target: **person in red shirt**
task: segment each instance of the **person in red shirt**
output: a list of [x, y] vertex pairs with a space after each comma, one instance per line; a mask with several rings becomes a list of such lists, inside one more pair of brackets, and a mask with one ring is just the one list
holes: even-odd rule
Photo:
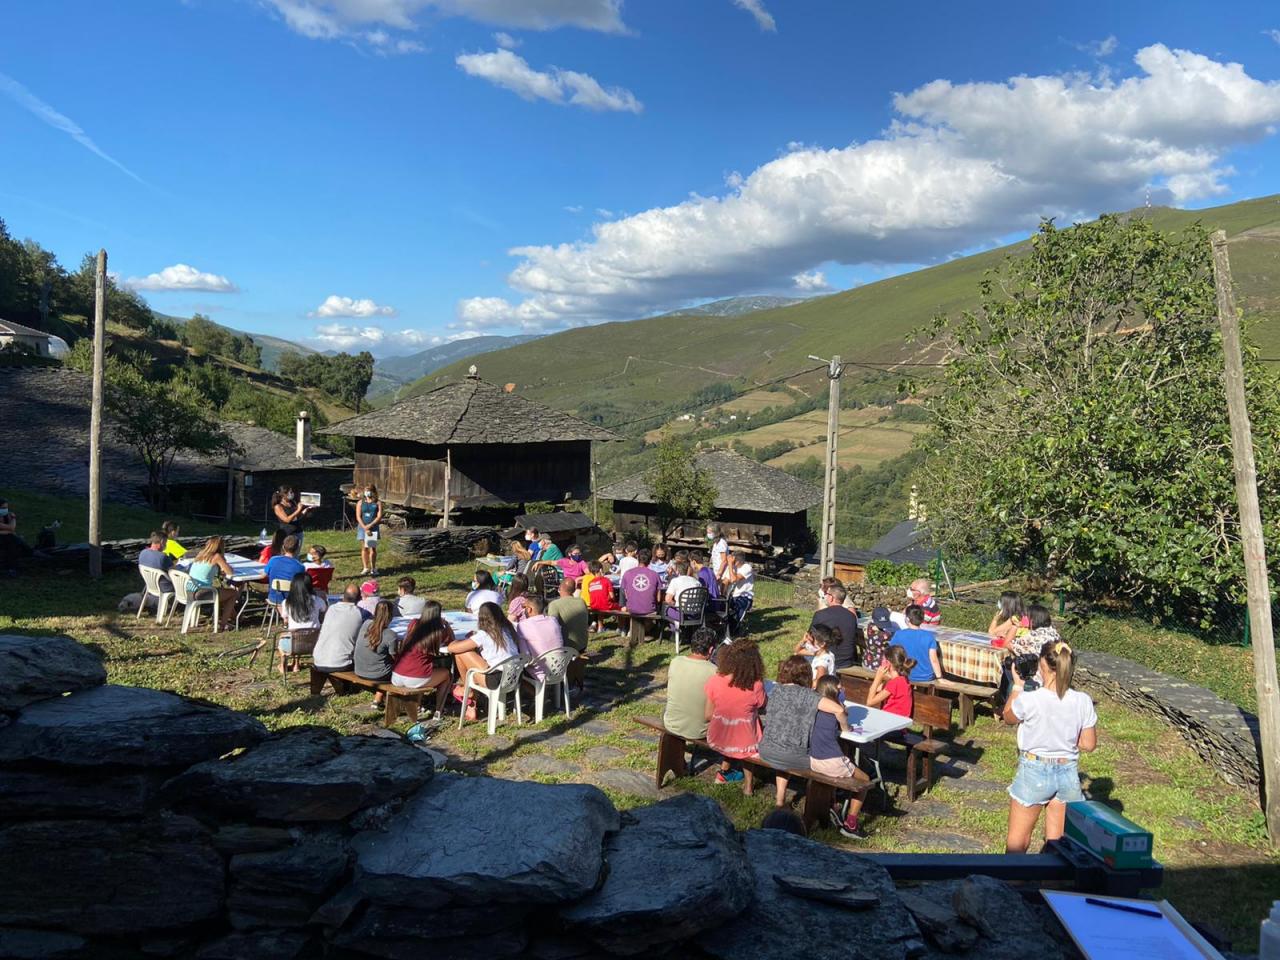
[[598, 561], [593, 560], [588, 563], [587, 568], [592, 576], [588, 584], [586, 600], [589, 610], [597, 613], [595, 630], [600, 633], [603, 629], [603, 617], [599, 614], [619, 610], [611, 580], [603, 574], [602, 564]]
[[907, 591], [908, 603], [913, 603], [921, 607], [924, 613], [924, 626], [937, 626], [941, 624], [941, 608], [937, 600], [931, 593], [931, 582], [926, 578], [919, 578], [911, 583]]
[[887, 712], [910, 717], [913, 709], [913, 699], [912, 688], [907, 676], [916, 663], [906, 652], [902, 646], [894, 644], [888, 647], [885, 658], [879, 666], [868, 693], [867, 706], [879, 707]]

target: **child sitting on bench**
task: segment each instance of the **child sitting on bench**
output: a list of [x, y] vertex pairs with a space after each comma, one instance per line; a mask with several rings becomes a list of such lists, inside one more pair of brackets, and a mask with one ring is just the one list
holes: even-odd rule
[[[841, 748], [839, 740], [840, 729], [839, 716], [820, 710], [816, 715], [810, 737], [810, 767], [814, 772], [835, 778], [847, 778], [853, 781], [867, 781], [868, 777], [850, 761]], [[847, 802], [847, 809], [842, 812], [840, 800], [834, 805], [830, 813], [831, 820], [843, 836], [852, 839], [865, 839], [869, 836], [859, 825], [859, 816], [868, 790], [854, 788], [851, 783], [850, 790], [852, 796]], [[837, 703], [843, 713], [840, 683], [835, 675], [827, 675], [818, 680], [816, 690], [825, 703]]]

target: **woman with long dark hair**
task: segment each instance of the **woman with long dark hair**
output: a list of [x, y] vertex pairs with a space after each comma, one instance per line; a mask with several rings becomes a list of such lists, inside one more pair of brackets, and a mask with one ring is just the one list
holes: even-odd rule
[[286, 662], [292, 654], [292, 631], [318, 629], [327, 606], [327, 598], [316, 590], [307, 572], [296, 574], [292, 579], [289, 591], [281, 605], [281, 614], [289, 633], [282, 635], [278, 641], [277, 648], [281, 655], [279, 673], [285, 674]]
[[532, 614], [528, 595], [529, 585], [528, 578], [523, 574], [516, 574], [512, 576], [508, 590], [508, 606], [507, 615], [510, 622], [517, 625]]
[[455, 657], [459, 677], [465, 677], [466, 671], [472, 669], [486, 671], [517, 655], [517, 642], [514, 628], [497, 603], [486, 602], [481, 605], [477, 614], [477, 630], [467, 638], [454, 641], [447, 645], [448, 652]]
[[413, 625], [397, 649], [391, 675], [391, 684], [411, 689], [436, 689], [435, 718], [440, 718], [450, 689], [450, 671], [446, 668], [437, 668], [435, 660], [454, 638], [452, 629], [442, 616], [442, 607], [438, 602], [426, 600], [421, 616]]
[[[355, 673], [364, 679], [385, 682], [390, 680], [396, 653], [400, 642], [398, 636], [390, 627], [391, 620], [395, 617], [395, 606], [391, 601], [381, 600], [377, 604], [371, 618], [363, 623], [357, 636], [353, 658], [353, 668]], [[382, 705], [386, 697], [380, 689], [374, 696], [374, 705]]]
[[300, 503], [297, 491], [291, 486], [286, 484], [279, 487], [273, 494], [271, 500], [271, 512], [284, 536], [296, 536], [301, 551], [304, 536], [302, 522], [309, 508]]

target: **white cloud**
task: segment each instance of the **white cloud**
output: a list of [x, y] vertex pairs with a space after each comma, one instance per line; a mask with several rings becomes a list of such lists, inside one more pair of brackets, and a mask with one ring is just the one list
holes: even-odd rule
[[239, 289], [227, 277], [201, 271], [187, 264], [179, 263], [143, 277], [129, 277], [123, 284], [136, 290], [153, 291], [202, 291], [218, 293], [236, 293]]
[[342, 351], [367, 350], [379, 356], [387, 356], [416, 351], [460, 340], [469, 339], [483, 335], [477, 331], [465, 330], [445, 335], [409, 328], [389, 332], [379, 325], [346, 325], [338, 323], [316, 325], [309, 341], [320, 350], [332, 349]]
[[830, 290], [831, 287], [822, 271], [817, 270], [795, 274], [792, 278], [795, 289], [805, 292], [816, 292]]
[[552, 67], [546, 72], [534, 69], [521, 57], [507, 48], [490, 52], [458, 55], [455, 62], [468, 75], [481, 78], [508, 90], [529, 101], [542, 100], [561, 105], [568, 104], [595, 110], [642, 112], [643, 106], [631, 92], [622, 87], [604, 88], [592, 77], [579, 72]]
[[595, 210], [596, 215], [604, 219], [612, 219], [615, 215], [613, 211], [606, 208], [598, 207]]
[[516, 49], [521, 45], [522, 41], [508, 33], [499, 31], [493, 35], [495, 41], [499, 47], [506, 49]]
[[78, 124], [35, 95], [14, 78], [0, 72], [0, 92], [14, 101], [46, 124], [70, 136], [73, 140], [139, 183], [146, 183], [138, 175], [99, 147]]
[[776, 32], [776, 23], [772, 15], [767, 11], [762, 0], [733, 0], [735, 5], [751, 14], [762, 31]]
[[1263, 31], [1264, 34], [1278, 44], [1280, 44], [1280, 29], [1269, 29]]
[[582, 213], [584, 208], [580, 205], [564, 205], [563, 210], [572, 214], [577, 214]]
[[312, 311], [309, 316], [321, 318], [368, 318], [376, 316], [395, 316], [397, 312], [394, 307], [377, 304], [373, 299], [358, 299], [330, 294], [316, 310]]
[[1016, 77], [1005, 82], [956, 84], [940, 79], [893, 98], [897, 118], [880, 137], [840, 148], [799, 148], [765, 163], [717, 196], [699, 197], [594, 226], [585, 241], [514, 248], [510, 253], [521, 260], [507, 279], [519, 299], [488, 296], [463, 300], [457, 307], [458, 324], [469, 329], [504, 326], [544, 329], [639, 316], [745, 290], [783, 287], [796, 275], [824, 262], [877, 265], [926, 263], [1034, 226], [1041, 215], [1067, 220], [1140, 206], [1149, 188], [1155, 201], [1180, 203], [1221, 193], [1232, 170], [1223, 160], [1234, 146], [1266, 138], [1280, 122], [1280, 83], [1255, 80], [1242, 67], [1156, 44], [1136, 53], [1137, 74], [1119, 81], [1079, 75]]
[[548, 30], [566, 26], [608, 33], [626, 33], [626, 27], [621, 18], [622, 0], [261, 0], [265, 5], [274, 10], [290, 29], [304, 37], [323, 40], [341, 40], [369, 47], [382, 55], [421, 52], [425, 47], [418, 41], [389, 33], [412, 34], [420, 28], [420, 20], [428, 11], [444, 16], [456, 16], [496, 26], [541, 30]]
[[1077, 49], [1096, 58], [1105, 58], [1116, 52], [1118, 45], [1118, 41], [1116, 35], [1109, 35], [1103, 39], [1080, 44], [1073, 44]]

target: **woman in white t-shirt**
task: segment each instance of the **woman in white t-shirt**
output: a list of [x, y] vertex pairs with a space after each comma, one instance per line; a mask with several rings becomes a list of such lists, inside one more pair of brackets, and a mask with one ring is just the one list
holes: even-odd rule
[[1002, 713], [1006, 722], [1018, 726], [1019, 765], [1014, 779], [1008, 790], [1011, 798], [1006, 848], [1009, 853], [1026, 853], [1042, 807], [1046, 808], [1045, 840], [1059, 839], [1064, 833], [1066, 803], [1083, 800], [1078, 769], [1079, 752], [1092, 752], [1097, 746], [1097, 716], [1090, 696], [1071, 687], [1075, 664], [1072, 648], [1060, 639], [1047, 641], [1040, 650], [1039, 685], [1030, 688], [1015, 671], [1011, 693]]
[[483, 604], [488, 603], [502, 604], [503, 598], [491, 574], [485, 570], [477, 570], [472, 584], [472, 588], [464, 603], [465, 609], [473, 614], [477, 613]]
[[517, 655], [516, 632], [499, 604], [485, 601], [479, 608], [477, 615], [477, 630], [466, 638], [452, 641], [444, 650], [455, 657], [459, 677], [464, 678], [468, 669], [486, 671]]

